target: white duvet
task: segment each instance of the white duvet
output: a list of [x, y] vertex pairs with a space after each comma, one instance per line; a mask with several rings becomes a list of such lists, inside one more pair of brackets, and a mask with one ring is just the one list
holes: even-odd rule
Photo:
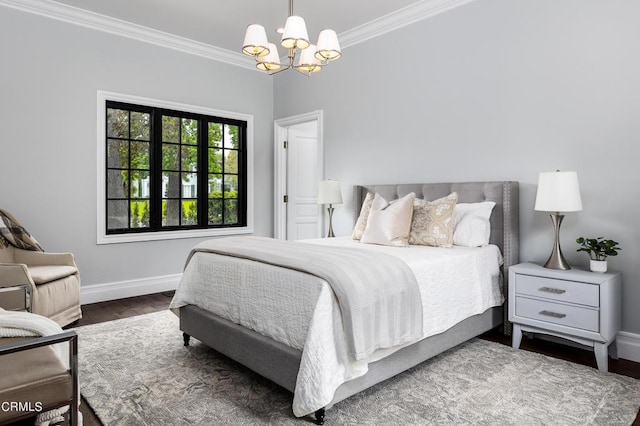
[[[302, 351], [302, 358], [294, 394], [293, 411], [296, 416], [304, 416], [330, 404], [337, 388], [347, 381], [365, 374], [369, 363], [392, 353], [401, 347], [376, 351], [369, 359], [356, 362], [348, 357], [340, 310], [329, 284], [319, 278], [300, 272], [231, 257], [207, 253], [196, 253], [187, 267], [171, 304], [171, 309], [192, 304]], [[442, 248], [414, 246], [403, 248], [363, 244], [345, 237], [328, 239], [306, 240], [306, 243], [350, 247], [355, 249], [380, 251], [399, 258], [406, 262], [416, 276], [422, 298], [424, 338], [443, 332], [463, 320], [503, 303], [499, 269], [503, 259], [497, 246], [474, 248], [456, 247]]]

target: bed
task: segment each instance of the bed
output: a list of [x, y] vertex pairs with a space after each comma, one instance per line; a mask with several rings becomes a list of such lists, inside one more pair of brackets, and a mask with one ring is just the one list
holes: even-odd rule
[[[309, 364], [319, 359], [312, 351], [329, 352], [331, 358], [334, 350], [325, 350], [321, 341], [326, 332], [315, 326], [322, 297], [327, 292], [322, 277], [305, 277], [318, 291], [316, 306], [311, 303], [286, 302], [289, 317], [274, 320], [276, 325], [268, 330], [262, 330], [262, 321], [249, 318], [245, 311], [279, 311], [277, 307], [261, 306], [262, 298], [250, 309], [240, 309], [227, 302], [216, 305], [216, 298], [203, 292], [207, 286], [201, 282], [203, 276], [216, 276], [216, 266], [211, 266], [212, 257], [234, 271], [230, 276], [242, 275], [243, 282], [249, 281], [253, 291], [262, 291], [263, 282], [303, 279], [299, 271], [284, 270], [280, 267], [211, 253], [197, 253], [204, 261], [189, 262], [171, 307], [179, 314], [185, 346], [191, 336], [294, 393], [293, 413], [299, 416], [313, 413], [317, 424], [324, 423], [326, 409], [352, 395], [398, 374], [436, 355], [502, 324], [506, 333], [510, 332], [506, 318], [507, 309], [501, 305], [496, 305], [447, 325], [445, 330], [391, 350], [380, 350], [360, 362], [349, 363], [346, 367], [330, 358], [328, 366], [316, 366]], [[434, 200], [456, 191], [459, 203], [496, 202], [490, 218], [490, 245], [498, 248], [502, 261], [500, 274], [504, 300], [508, 300], [507, 291], [508, 268], [519, 261], [518, 182], [467, 182], [463, 183], [440, 183], [354, 186], [354, 224], [367, 194], [380, 194], [388, 200], [394, 200], [413, 192], [419, 198]], [[184, 296], [190, 270], [197, 270], [200, 292], [189, 298]], [[326, 391], [326, 383], [315, 383], [317, 371], [324, 369], [333, 372], [327, 380], [333, 381]], [[298, 322], [306, 328], [305, 317], [314, 319], [307, 336], [293, 329]], [[343, 238], [324, 243], [343, 245], [353, 244]], [[334, 366], [340, 373], [338, 380], [333, 373]], [[303, 320], [290, 320], [298, 314]], [[268, 294], [264, 292], [264, 299], [269, 299]]]

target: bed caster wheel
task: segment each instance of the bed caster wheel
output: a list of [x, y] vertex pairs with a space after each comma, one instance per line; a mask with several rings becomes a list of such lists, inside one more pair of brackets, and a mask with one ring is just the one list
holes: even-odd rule
[[323, 407], [315, 412], [315, 424], [318, 425], [323, 425], [325, 422], [325, 410]]
[[184, 346], [189, 346], [190, 337], [191, 336], [183, 332], [183, 336]]

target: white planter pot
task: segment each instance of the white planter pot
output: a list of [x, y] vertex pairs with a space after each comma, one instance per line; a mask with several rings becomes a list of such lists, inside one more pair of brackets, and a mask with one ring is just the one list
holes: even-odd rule
[[601, 261], [595, 260], [590, 260], [590, 270], [593, 272], [598, 272], [603, 273], [607, 271], [607, 261], [605, 260]]

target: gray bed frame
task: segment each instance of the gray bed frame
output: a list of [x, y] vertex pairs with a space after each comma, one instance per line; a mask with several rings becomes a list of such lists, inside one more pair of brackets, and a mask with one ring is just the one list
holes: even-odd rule
[[[192, 336], [219, 352], [231, 358], [288, 390], [294, 392], [302, 352], [192, 305], [180, 308], [180, 326], [186, 346]], [[435, 200], [455, 191], [459, 194], [458, 203], [472, 203], [493, 200], [496, 204], [490, 219], [491, 227], [490, 243], [499, 246], [504, 256], [503, 275], [503, 289], [507, 301], [508, 269], [519, 262], [519, 186], [517, 182], [508, 181], [503, 182], [470, 182], [355, 186], [353, 191], [354, 201], [354, 222], [356, 221], [367, 192], [379, 193], [388, 200], [396, 199], [413, 191], [419, 199]], [[365, 375], [345, 383], [338, 388], [329, 407], [359, 392], [398, 374], [461, 343], [503, 324], [505, 333], [510, 334], [506, 306], [500, 306], [466, 319], [443, 333], [429, 337], [395, 352], [390, 356], [369, 364], [369, 371]], [[325, 417], [324, 407], [315, 413], [316, 424], [323, 424]]]

